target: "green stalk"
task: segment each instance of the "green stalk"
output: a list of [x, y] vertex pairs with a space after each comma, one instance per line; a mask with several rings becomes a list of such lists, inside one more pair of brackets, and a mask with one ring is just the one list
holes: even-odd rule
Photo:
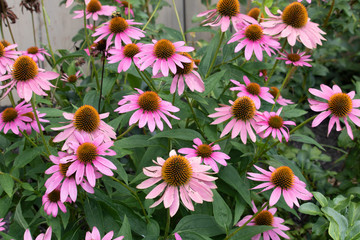
[[33, 30], [33, 34], [34, 42], [35, 46], [37, 46], [36, 33], [35, 25], [34, 20], [34, 18], [33, 11], [29, 11], [31, 12], [32, 26]]
[[182, 26], [179, 16], [176, 5], [175, 0], [172, 0], [174, 8], [174, 9], [177, 19], [180, 31], [182, 35], [183, 40], [186, 44], [186, 39]]
[[105, 65], [106, 58], [105, 57], [105, 50], [103, 53], [102, 60], [101, 58], [102, 62], [102, 66], [101, 79], [100, 92], [98, 106], [98, 110], [99, 114], [101, 112], [100, 109], [102, 96], [103, 82], [104, 75]]
[[12, 31], [11, 26], [7, 17], [5, 17], [6, 22], [8, 26], [9, 32], [11, 36], [13, 43], [14, 45], [15, 43], [15, 41], [14, 36]]
[[52, 49], [52, 48], [49, 35], [48, 27], [46, 17], [46, 11], [44, 3], [44, 0], [41, 0], [42, 10], [43, 14], [43, 18], [45, 26], [46, 34], [49, 47], [50, 52], [52, 57], [54, 66], [53, 68], [55, 68], [55, 64], [56, 62], [53, 50]]
[[150, 22], [154, 16], [158, 9], [162, 0], [159, 0], [153, 12], [147, 22], [142, 29], [144, 31], [147, 27]]
[[1, 29], [0, 27], [1, 31], [1, 35], [3, 40], [5, 40], [5, 38], [3, 30], [3, 22], [1, 18], [0, 19], [0, 25]]
[[136, 125], [136, 123], [132, 125], [125, 131], [123, 133], [117, 137], [115, 141], [119, 140], [133, 129]]
[[208, 78], [208, 77], [211, 73], [213, 67], [215, 63], [217, 56], [218, 53], [223, 40], [225, 35], [225, 32], [221, 32], [219, 43], [215, 52], [214, 56], [212, 60], [208, 71], [205, 77], [205, 79]]
[[[279, 61], [277, 58], [274, 64], [272, 69], [271, 70], [269, 76], [268, 74], [268, 78], [264, 86], [267, 86], [269, 84], [270, 80], [274, 73], [277, 65]], [[284, 49], [287, 44], [287, 40], [285, 39], [284, 38], [284, 42], [282, 46], [281, 52], [283, 52]]]
[[147, 79], [149, 78], [145, 75], [147, 74], [142, 74], [139, 68], [135, 65], [135, 67], [137, 71], [140, 76], [149, 87], [152, 91], [157, 92], [157, 91], [155, 87], [152, 83], [150, 79]]
[[170, 227], [170, 222], [171, 218], [170, 215], [170, 211], [168, 207], [167, 212], [167, 218], [165, 230], [164, 236], [164, 240], [167, 240], [168, 235]]
[[207, 138], [204, 134], [200, 126], [199, 122], [197, 118], [194, 110], [190, 100], [187, 95], [185, 91], [184, 94], [184, 95], [187, 101], [193, 116], [195, 122], [199, 131], [200, 131], [200, 133], [205, 140], [207, 140]]

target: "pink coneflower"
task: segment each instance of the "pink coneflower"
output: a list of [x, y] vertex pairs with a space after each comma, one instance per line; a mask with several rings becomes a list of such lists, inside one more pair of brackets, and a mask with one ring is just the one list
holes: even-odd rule
[[[91, 0], [87, 3], [86, 10], [86, 19], [90, 19], [92, 17], [94, 21], [97, 21], [99, 16], [103, 15], [106, 16], [111, 16], [114, 11], [116, 11], [116, 7], [114, 6], [102, 5], [99, 0]], [[84, 10], [78, 10], [73, 12], [77, 15], [73, 17], [73, 19], [77, 19], [85, 17], [84, 16]]]
[[153, 132], [156, 125], [162, 132], [163, 128], [163, 124], [161, 120], [162, 119], [166, 122], [170, 129], [172, 126], [170, 122], [165, 115], [178, 120], [180, 119], [169, 112], [178, 112], [180, 109], [172, 105], [170, 102], [162, 100], [158, 95], [158, 94], [152, 91], [148, 91], [144, 92], [140, 89], [136, 89], [139, 94], [128, 95], [123, 97], [123, 99], [117, 104], [121, 106], [114, 111], [116, 112], [123, 113], [132, 111], [136, 110], [129, 120], [129, 126], [139, 122], [139, 128], [143, 128], [147, 124], [151, 132]]
[[281, 108], [276, 112], [270, 112], [270, 113], [266, 111], [257, 115], [258, 119], [257, 118], [257, 123], [258, 127], [257, 132], [262, 138], [266, 138], [267, 137], [271, 134], [274, 139], [278, 138], [281, 143], [283, 135], [287, 143], [288, 142], [290, 137], [288, 128], [284, 125], [296, 125], [295, 122], [291, 121], [284, 121], [282, 117], [279, 116], [282, 110], [282, 108]]
[[2, 220], [4, 220], [4, 218], [0, 218], [0, 232], [4, 231], [6, 229], [2, 226], [4, 226], [6, 222]]
[[279, 94], [279, 95], [276, 101], [277, 103], [283, 106], [290, 104], [294, 104], [295, 103], [288, 99], [283, 98], [280, 94], [279, 91], [280, 90], [276, 87], [270, 87], [269, 93], [274, 97], [274, 100], [278, 94]]
[[94, 41], [97, 42], [104, 38], [108, 36], [107, 41], [107, 46], [110, 46], [114, 36], [115, 38], [115, 48], [120, 49], [123, 41], [126, 45], [132, 43], [131, 38], [138, 40], [145, 36], [143, 30], [134, 27], [131, 25], [142, 25], [142, 23], [134, 22], [133, 18], [129, 20], [119, 16], [116, 16], [96, 29], [94, 35], [91, 35], [95, 37], [100, 36]]
[[[74, 175], [67, 177], [66, 174], [69, 167], [72, 163], [68, 163], [64, 164], [59, 162], [63, 158], [70, 156], [70, 155], [64, 152], [58, 152], [59, 157], [52, 155], [49, 156], [50, 159], [55, 165], [52, 166], [45, 171], [45, 174], [53, 174], [45, 183], [45, 187], [47, 188], [46, 193], [49, 193], [58, 188], [60, 189], [60, 198], [61, 202], [65, 202], [69, 197], [74, 203], [77, 198], [77, 186]], [[93, 189], [85, 178], [80, 183], [83, 189], [89, 193], [93, 194], [94, 193]], [[100, 178], [102, 175], [96, 172], [95, 175], [96, 178]]]
[[71, 75], [67, 75], [65, 72], [61, 78], [61, 80], [67, 82], [75, 84], [77, 81], [83, 74], [80, 73], [80, 70], [76, 72], [76, 74]]
[[[36, 132], [40, 133], [37, 121], [36, 120], [34, 113], [31, 107], [31, 111], [26, 113], [22, 114], [22, 116], [25, 116], [31, 119], [31, 121], [25, 123], [25, 129], [27, 134], [30, 135], [33, 128]], [[46, 113], [40, 113], [37, 109], [36, 112], [39, 120], [39, 122], [43, 122], [43, 123], [48, 122], [50, 121], [42, 118], [46, 116]], [[44, 131], [45, 130], [43, 126], [41, 124], [40, 126], [42, 131]]]
[[257, 125], [254, 117], [256, 113], [255, 103], [252, 99], [247, 96], [240, 97], [234, 102], [230, 100], [229, 102], [232, 106], [223, 105], [219, 108], [214, 108], [217, 112], [209, 115], [209, 117], [214, 118], [219, 118], [211, 123], [212, 125], [221, 123], [231, 118], [230, 122], [226, 125], [221, 134], [220, 137], [222, 137], [229, 133], [232, 130], [231, 138], [235, 138], [239, 133], [243, 143], [246, 144], [247, 140], [247, 134], [249, 134], [251, 140], [254, 142], [256, 141], [256, 136], [251, 128], [257, 129]]
[[10, 68], [10, 67], [14, 62], [14, 61], [18, 56], [21, 52], [17, 51], [15, 51], [15, 49], [17, 46], [17, 44], [14, 44], [6, 46], [1, 42], [0, 43], [0, 71], [1, 75], [4, 75], [7, 71], [11, 71]]
[[86, 232], [86, 235], [85, 240], [121, 240], [125, 237], [123, 236], [121, 236], [117, 238], [112, 238], [114, 234], [113, 230], [108, 233], [102, 238], [101, 238], [99, 230], [94, 226], [92, 230], [92, 232]]
[[[51, 215], [54, 217], [56, 217], [58, 213], [58, 209], [59, 207], [62, 212], [66, 213], [66, 208], [64, 204], [61, 200], [60, 195], [60, 189], [59, 187], [49, 193], [45, 193], [43, 197], [42, 198], [42, 203], [44, 206], [44, 212], [45, 210], [46, 214]], [[72, 201], [69, 199], [65, 200], [68, 201]]]
[[[67, 0], [66, 3], [66, 8], [67, 8], [75, 1], [73, 0]], [[88, 4], [90, 1], [91, 0], [85, 0], [85, 4]]]
[[6, 75], [0, 77], [0, 81], [4, 81], [10, 79], [12, 80], [4, 85], [0, 86], [0, 90], [6, 88], [8, 88], [2, 98], [3, 98], [10, 92], [12, 88], [16, 85], [18, 96], [28, 102], [29, 102], [32, 96], [33, 92], [38, 95], [43, 96], [48, 96], [43, 90], [49, 91], [51, 87], [55, 87], [48, 81], [56, 78], [60, 75], [55, 72], [46, 71], [42, 69], [39, 69], [35, 61], [31, 57], [27, 56], [21, 56], [17, 58], [12, 66], [12, 71]]
[[216, 9], [209, 10], [201, 13], [197, 15], [197, 17], [201, 17], [206, 16], [206, 19], [201, 23], [206, 23], [205, 26], [210, 26], [214, 27], [217, 26], [221, 26], [221, 30], [222, 32], [226, 32], [230, 25], [230, 22], [233, 21], [233, 25], [235, 20], [238, 22], [242, 22], [246, 21], [251, 22], [257, 22], [252, 17], [240, 13], [240, 4], [238, 0], [219, 0], [217, 4]]
[[[263, 234], [258, 234], [252, 237], [252, 240], [259, 240], [263, 235], [263, 239], [274, 240], [280, 240], [279, 236], [283, 237], [284, 238], [289, 239], [289, 236], [282, 232], [291, 229], [281, 223], [285, 222], [282, 218], [276, 217], [274, 216], [277, 210], [276, 208], [269, 208], [268, 211], [266, 206], [260, 213], [247, 224], [247, 226], [270, 226], [274, 227], [274, 229], [268, 230], [262, 233]], [[247, 215], [240, 221], [239, 221], [236, 225], [240, 227], [244, 225], [247, 221], [253, 217], [253, 215]], [[255, 205], [253, 201], [252, 202], [252, 209], [255, 214], [259, 211], [258, 210]]]
[[[35, 240], [51, 240], [52, 234], [52, 229], [50, 225], [44, 235], [44, 233], [39, 234], [36, 238]], [[22, 240], [33, 240], [33, 238], [32, 237], [29, 229], [26, 229], [25, 233], [24, 234], [24, 239]]]
[[281, 48], [280, 43], [276, 40], [269, 36], [263, 34], [263, 28], [257, 23], [252, 24], [245, 24], [244, 28], [235, 33], [232, 37], [228, 42], [228, 44], [232, 43], [236, 41], [239, 42], [235, 49], [235, 53], [239, 52], [239, 51], [245, 47], [245, 59], [249, 61], [252, 56], [254, 52], [256, 57], [259, 61], [263, 61], [263, 50], [270, 56], [275, 53], [273, 49], [277, 50]]
[[134, 18], [134, 13], [132, 4], [128, 4], [130, 3], [127, 1], [115, 0], [120, 3], [120, 7], [124, 7], [124, 12], [126, 16], [128, 16], [128, 12], [130, 8], [130, 13]]
[[228, 155], [222, 152], [215, 152], [221, 150], [220, 146], [217, 144], [213, 146], [213, 143], [207, 144], [203, 144], [201, 140], [198, 138], [196, 138], [192, 141], [196, 144], [192, 146], [194, 147], [192, 148], [182, 148], [178, 150], [179, 153], [187, 155], [185, 157], [189, 158], [194, 157], [200, 157], [206, 165], [210, 165], [213, 170], [216, 174], [219, 170], [217, 165], [216, 162], [224, 166], [228, 166], [226, 160], [231, 158]]
[[139, 62], [140, 59], [138, 57], [134, 56], [140, 52], [141, 52], [142, 43], [131, 43], [125, 45], [118, 49], [119, 48], [113, 48], [108, 51], [113, 56], [108, 57], [109, 62], [107, 62], [111, 64], [113, 63], [120, 62], [118, 66], [118, 72], [125, 72], [130, 68], [132, 61], [138, 67], [140, 67]]
[[305, 200], [310, 200], [313, 196], [306, 188], [306, 184], [299, 179], [293, 172], [290, 168], [286, 166], [282, 166], [278, 168], [270, 167], [269, 166], [270, 172], [254, 165], [257, 170], [261, 172], [261, 174], [257, 173], [252, 173], [248, 172], [248, 178], [254, 181], [264, 181], [267, 183], [263, 183], [253, 188], [254, 189], [264, 188], [261, 192], [275, 188], [270, 196], [269, 205], [272, 206], [277, 203], [281, 195], [282, 194], [288, 206], [292, 209], [294, 204], [299, 207], [298, 199]]
[[77, 132], [74, 133], [76, 140], [72, 142], [70, 147], [73, 149], [73, 153], [60, 159], [60, 164], [66, 164], [71, 163], [66, 173], [67, 178], [75, 173], [76, 184], [80, 184], [83, 180], [85, 175], [91, 187], [94, 187], [96, 182], [96, 177], [95, 173], [98, 171], [105, 175], [109, 176], [113, 176], [113, 172], [110, 170], [117, 170], [116, 166], [110, 161], [102, 156], [113, 156], [117, 153], [109, 148], [114, 145], [113, 141], [103, 142], [104, 135], [100, 135], [93, 140], [87, 135], [83, 135]]
[[11, 129], [13, 133], [19, 135], [20, 133], [19, 129], [20, 130], [22, 131], [26, 129], [26, 123], [28, 123], [32, 121], [32, 119], [25, 114], [28, 114], [31, 110], [30, 104], [25, 104], [25, 101], [23, 101], [14, 108], [10, 107], [5, 109], [1, 114], [0, 112], [0, 132], [3, 128], [4, 130], [4, 134], [8, 134], [6, 133]]
[[162, 39], [158, 41], [153, 40], [153, 44], [145, 44], [142, 49], [142, 51], [136, 56], [140, 57], [140, 62], [141, 66], [140, 70], [142, 71], [153, 64], [153, 75], [156, 75], [159, 69], [164, 76], [168, 76], [169, 68], [173, 74], [177, 73], [177, 66], [184, 69], [183, 63], [191, 63], [192, 60], [179, 53], [184, 52], [191, 52], [195, 49], [193, 47], [185, 46], [185, 42], [181, 41], [173, 43], [166, 39]]
[[76, 139], [74, 135], [75, 133], [79, 133], [83, 135], [86, 135], [92, 139], [94, 139], [101, 135], [103, 136], [104, 142], [110, 141], [116, 138], [116, 134], [111, 126], [107, 124], [104, 121], [100, 120], [109, 117], [109, 113], [99, 114], [95, 108], [89, 105], [84, 105], [78, 109], [75, 113], [63, 113], [64, 118], [70, 121], [70, 123], [62, 127], [52, 128], [52, 130], [65, 130], [60, 133], [54, 138], [53, 142], [60, 142], [66, 140], [62, 148], [63, 151], [71, 151], [68, 145]]
[[216, 188], [216, 186], [213, 182], [218, 178], [209, 176], [207, 172], [211, 167], [205, 165], [201, 165], [201, 158], [198, 157], [188, 158], [177, 154], [175, 150], [171, 150], [169, 156], [169, 158], [165, 160], [159, 156], [156, 161], [152, 161], [158, 166], [145, 167], [143, 170], [144, 174], [150, 177], [136, 187], [140, 189], [146, 189], [161, 181], [163, 182], [151, 190], [145, 199], [151, 199], [155, 198], [164, 192], [161, 198], [149, 207], [155, 207], [163, 201], [165, 208], [170, 208], [170, 216], [174, 216], [178, 210], [181, 200], [185, 207], [194, 212], [194, 207], [191, 200], [197, 203], [203, 203], [203, 201], [212, 202], [213, 200], [213, 194], [211, 190]]
[[245, 85], [239, 83], [238, 81], [234, 80], [229, 80], [233, 83], [239, 87], [231, 87], [230, 90], [233, 91], [238, 91], [240, 92], [236, 95], [239, 97], [246, 96], [250, 98], [254, 101], [257, 110], [258, 109], [260, 108], [261, 104], [260, 98], [261, 98], [266, 101], [273, 104], [274, 102], [273, 97], [269, 92], [269, 88], [267, 87], [261, 87], [258, 83], [250, 82], [249, 78], [248, 77], [244, 75], [243, 78]]
[[316, 44], [322, 45], [321, 40], [327, 40], [321, 35], [326, 33], [321, 30], [316, 23], [311, 22], [306, 9], [302, 4], [297, 2], [293, 2], [286, 7], [282, 13], [279, 9], [280, 16], [274, 16], [266, 6], [265, 11], [270, 18], [266, 19], [267, 21], [260, 23], [264, 28], [264, 34], [275, 35], [278, 37], [287, 37], [288, 43], [292, 46], [294, 46], [297, 40], [302, 43], [308, 48], [311, 49], [316, 48]]
[[39, 48], [35, 46], [32, 47], [28, 48], [27, 51], [23, 51], [23, 55], [29, 56], [30, 57], [36, 62], [41, 61], [45, 61], [45, 59], [43, 55], [52, 56], [49, 53], [48, 54], [44, 48]]
[[347, 117], [349, 117], [352, 122], [360, 128], [360, 121], [358, 117], [360, 117], [360, 110], [355, 108], [360, 107], [360, 99], [353, 99], [355, 95], [355, 91], [352, 91], [346, 94], [341, 92], [340, 86], [334, 85], [332, 89], [328, 86], [320, 84], [321, 91], [313, 88], [309, 88], [309, 92], [314, 95], [324, 99], [328, 102], [323, 102], [312, 99], [308, 99], [309, 103], [312, 110], [318, 112], [322, 112], [312, 121], [312, 127], [316, 127], [327, 117], [332, 114], [332, 116], [330, 119], [328, 127], [328, 136], [336, 122], [336, 130], [341, 131], [342, 129], [340, 125], [340, 118], [344, 121], [349, 137], [353, 140], [353, 135], [352, 130], [348, 122]]
[[309, 58], [312, 56], [310, 55], [304, 55], [307, 53], [305, 52], [298, 53], [301, 51], [299, 50], [298, 49], [297, 53], [293, 53], [293, 49], [291, 49], [291, 53], [284, 51], [284, 53], [280, 52], [278, 53], [283, 57], [276, 57], [276, 59], [285, 61], [285, 64], [291, 64], [295, 66], [301, 66], [313, 67], [308, 62], [313, 60]]

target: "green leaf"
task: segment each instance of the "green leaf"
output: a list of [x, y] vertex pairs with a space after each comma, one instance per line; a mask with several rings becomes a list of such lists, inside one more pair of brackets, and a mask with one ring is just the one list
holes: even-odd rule
[[[198, 233], [199, 232], [191, 231], [182, 231], [178, 232], [178, 233], [183, 240], [210, 240], [212, 239], [208, 237]], [[169, 238], [171, 239], [175, 239], [174, 236], [173, 238]]]
[[299, 209], [300, 212], [306, 214], [311, 215], [315, 215], [313, 216], [320, 215], [321, 217], [322, 213], [319, 207], [313, 203], [309, 202], [302, 204]]
[[216, 222], [226, 230], [227, 229], [231, 226], [232, 220], [232, 214], [230, 209], [226, 203], [217, 191], [213, 191], [214, 195], [213, 200], [214, 198], [213, 205], [213, 211], [215, 219]]
[[114, 145], [115, 148], [135, 148], [140, 147], [142, 148], [147, 147], [152, 145], [149, 140], [149, 138], [152, 136], [146, 135], [136, 135], [121, 139], [115, 142]]
[[329, 230], [329, 234], [333, 239], [337, 240], [341, 240], [345, 239], [345, 234], [348, 228], [348, 222], [346, 218], [338, 212], [333, 209], [333, 208], [328, 207], [324, 207], [323, 209], [322, 207], [322, 211], [330, 222]]
[[159, 225], [154, 219], [150, 219], [150, 221], [147, 225], [147, 232], [145, 237], [144, 240], [158, 240], [160, 235], [160, 229]]
[[215, 73], [211, 75], [205, 80], [204, 81], [205, 87], [206, 85], [205, 90], [202, 94], [202, 96], [206, 96], [207, 95], [212, 91], [213, 91], [216, 86], [221, 83], [221, 80], [225, 74], [225, 71], [221, 71], [216, 73]]
[[199, 234], [204, 235], [208, 237], [216, 236], [225, 233], [216, 222], [214, 218], [214, 217], [207, 215], [199, 214], [196, 214], [192, 215], [188, 215], [182, 218], [177, 225], [174, 231], [174, 232], [187, 231], [193, 231]]
[[21, 207], [21, 200], [16, 207], [15, 214], [14, 218], [17, 223], [25, 229], [29, 228], [29, 226], [25, 219], [24, 218]]
[[296, 118], [304, 115], [308, 112], [300, 109], [298, 109], [294, 108], [298, 105], [294, 104], [294, 105], [290, 105], [284, 106], [282, 110], [281, 115], [284, 119], [292, 118]]
[[22, 168], [26, 165], [32, 161], [42, 153], [44, 148], [42, 147], [39, 147], [35, 148], [27, 149], [18, 154], [16, 158], [15, 157], [14, 166], [16, 168]]
[[219, 44], [220, 38], [220, 34], [216, 34], [212, 39], [209, 44], [206, 48], [206, 50], [205, 54], [201, 60], [199, 66], [199, 72], [204, 76], [205, 76], [210, 66], [211, 62], [215, 55], [216, 50]]
[[11, 198], [13, 193], [14, 181], [10, 175], [6, 173], [1, 175], [0, 176], [0, 184], [1, 186], [10, 198]]
[[64, 111], [54, 108], [38, 108], [37, 110], [41, 113], [46, 113], [46, 116], [44, 117], [48, 118], [51, 117], [49, 118], [56, 117], [62, 117], [64, 112]]
[[162, 138], [177, 139], [182, 140], [193, 141], [194, 138], [201, 138], [201, 134], [196, 131], [191, 129], [172, 129], [170, 130], [169, 130], [157, 133], [156, 135], [150, 138], [150, 140], [152, 140], [158, 138]]
[[0, 218], [4, 218], [8, 212], [9, 209], [12, 203], [11, 198], [6, 195], [4, 197], [0, 198]]
[[316, 146], [324, 151], [326, 150], [320, 145], [322, 144], [320, 144], [312, 138], [305, 135], [300, 134], [296, 133], [290, 136], [290, 141], [302, 142], [303, 143], [311, 144]]
[[334, 205], [333, 207], [336, 211], [340, 211], [346, 208], [347, 208], [351, 201], [354, 197], [353, 195], [352, 195], [348, 197], [347, 198], [341, 195], [336, 196], [333, 200]]
[[312, 193], [315, 198], [320, 204], [323, 208], [324, 207], [328, 206], [328, 202], [325, 196], [319, 192], [312, 192]]
[[119, 234], [120, 236], [124, 236], [126, 240], [132, 240], [131, 228], [127, 217], [125, 214], [121, 229], [120, 230]]
[[[272, 226], [245, 226], [234, 235], [231, 239], [238, 240], [249, 240], [254, 236], [261, 233], [275, 228], [271, 227]], [[234, 230], [230, 232], [230, 234], [237, 230], [235, 228]]]
[[104, 228], [103, 221], [104, 223], [103, 217], [103, 213], [100, 204], [96, 201], [92, 199], [88, 198], [85, 199], [84, 207], [84, 211], [86, 220], [88, 224], [91, 228], [94, 226], [96, 226], [99, 230], [99, 231], [103, 233], [104, 232]]

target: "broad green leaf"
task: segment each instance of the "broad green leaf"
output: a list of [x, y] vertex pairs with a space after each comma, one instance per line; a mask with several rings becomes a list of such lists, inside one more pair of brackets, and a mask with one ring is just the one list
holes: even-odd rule
[[54, 108], [38, 108], [37, 110], [41, 113], [46, 113], [46, 118], [58, 117], [62, 117], [64, 112], [64, 111]]
[[216, 73], [215, 73], [211, 75], [205, 80], [204, 81], [205, 87], [206, 85], [205, 90], [202, 94], [202, 96], [206, 96], [207, 95], [219, 84], [220, 84], [223, 77], [225, 73], [225, 71], [221, 71]]
[[182, 218], [177, 225], [174, 231], [174, 232], [187, 231], [193, 231], [199, 234], [204, 235], [208, 237], [216, 236], [225, 233], [223, 229], [217, 224], [213, 216], [206, 215], [200, 214], [196, 214], [192, 215], [188, 215]]
[[309, 202], [302, 204], [299, 209], [300, 212], [306, 214], [311, 215], [315, 215], [313, 216], [320, 215], [321, 217], [322, 213], [318, 206], [313, 203]]
[[17, 223], [25, 229], [29, 228], [29, 225], [28, 224], [24, 218], [21, 207], [21, 200], [16, 207], [15, 211], [15, 215], [14, 218]]
[[345, 239], [345, 234], [348, 228], [348, 222], [346, 218], [338, 212], [332, 208], [328, 207], [324, 207], [323, 209], [322, 207], [322, 211], [330, 222], [329, 233], [332, 238], [336, 240], [341, 240]]
[[147, 147], [152, 145], [148, 138], [152, 137], [148, 135], [135, 135], [125, 138], [121, 139], [115, 142], [114, 145], [115, 148], [135, 148], [140, 147], [142, 148]]
[[295, 104], [294, 105], [290, 105], [284, 106], [280, 115], [285, 119], [292, 118], [296, 118], [304, 115], [308, 112], [306, 111], [301, 109], [297, 109], [294, 107], [298, 106]]
[[160, 233], [160, 229], [159, 225], [154, 219], [150, 219], [150, 221], [147, 225], [147, 231], [146, 235], [144, 239], [147, 240], [158, 240], [159, 238]]
[[9, 197], [6, 195], [3, 196], [5, 197], [0, 198], [0, 218], [4, 218], [6, 215], [7, 214], [12, 202], [10, 197]]
[[[199, 232], [193, 231], [182, 231], [178, 232], [178, 233], [183, 240], [210, 240], [212, 239], [208, 237], [198, 233]], [[174, 235], [172, 238], [169, 239], [175, 239]]]
[[323, 208], [324, 207], [328, 206], [328, 202], [325, 196], [319, 192], [312, 192], [312, 193], [315, 198], [320, 204]]
[[199, 67], [199, 72], [204, 76], [205, 76], [210, 66], [211, 62], [215, 55], [216, 50], [219, 44], [220, 38], [220, 34], [216, 34], [212, 39], [209, 44], [206, 48], [206, 50], [205, 54], [202, 58], [198, 67]]
[[124, 218], [119, 234], [120, 236], [124, 236], [126, 240], [132, 240], [131, 228], [127, 217], [125, 214]]
[[162, 138], [177, 139], [182, 140], [193, 141], [194, 138], [201, 138], [201, 134], [196, 131], [191, 129], [172, 129], [170, 130], [169, 130], [157, 133], [156, 135], [150, 138], [150, 140], [152, 140], [158, 138]]
[[336, 211], [340, 211], [346, 208], [347, 208], [351, 201], [354, 197], [353, 195], [352, 195], [348, 197], [347, 198], [341, 195], [339, 195], [333, 199], [334, 206], [333, 207]]
[[213, 211], [215, 219], [215, 221], [221, 226], [225, 228], [223, 229], [227, 229], [231, 226], [232, 220], [232, 214], [230, 209], [219, 193], [217, 191], [213, 191], [214, 195], [213, 200], [214, 198], [213, 205]]
[[35, 148], [27, 149], [19, 153], [15, 159], [14, 163], [14, 167], [17, 168], [22, 168], [26, 165], [32, 161], [42, 153], [44, 149], [43, 147], [39, 147]]
[[84, 204], [84, 209], [85, 217], [87, 222], [91, 229], [94, 226], [96, 226], [102, 234], [103, 232], [104, 234], [103, 216], [103, 212], [101, 207], [99, 203], [96, 201], [90, 198], [86, 198]]
[[356, 240], [360, 239], [360, 221], [356, 221], [354, 225], [348, 230], [348, 239], [352, 240]]
[[[254, 236], [263, 232], [273, 229], [273, 227], [271, 226], [245, 226], [234, 235], [231, 239], [236, 240], [249, 240]], [[230, 232], [230, 234], [236, 231], [238, 229], [234, 229], [234, 230]]]
[[6, 173], [1, 175], [0, 176], [0, 184], [1, 186], [10, 198], [11, 198], [13, 193], [14, 181], [10, 175]]
[[299, 142], [311, 144], [316, 146], [324, 151], [326, 150], [320, 145], [322, 144], [320, 144], [312, 138], [305, 135], [300, 134], [296, 133], [290, 136], [290, 141], [294, 141]]

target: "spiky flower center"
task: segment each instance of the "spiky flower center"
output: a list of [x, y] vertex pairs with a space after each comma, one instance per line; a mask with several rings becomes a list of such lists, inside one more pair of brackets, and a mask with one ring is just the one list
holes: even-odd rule
[[31, 57], [27, 56], [19, 56], [15, 61], [13, 65], [13, 67], [12, 74], [14, 79], [18, 81], [26, 81], [32, 79], [34, 79], [38, 73], [38, 67], [36, 63]]
[[295, 53], [289, 53], [287, 56], [287, 57], [291, 62], [295, 62], [299, 61], [301, 57], [300, 56], [299, 54]]
[[277, 116], [271, 116], [268, 121], [268, 123], [270, 126], [271, 127], [276, 129], [280, 129], [283, 125], [283, 118], [279, 116], [275, 115]]
[[101, 10], [102, 6], [99, 0], [90, 0], [90, 1], [87, 6], [87, 12], [92, 13], [93, 13], [97, 12]]
[[183, 156], [179, 155], [175, 155], [170, 157], [165, 161], [165, 162], [162, 167], [162, 177], [164, 181], [168, 184], [172, 186], [182, 186], [186, 184], [190, 181], [191, 178], [193, 173], [192, 168], [188, 159]]
[[99, 127], [100, 123], [100, 117], [96, 109], [93, 107], [89, 105], [84, 105], [77, 110], [74, 115], [74, 125], [77, 130], [81, 130], [90, 133], [95, 131]]
[[18, 114], [17, 110], [14, 108], [7, 108], [3, 111], [2, 116], [2, 121], [6, 123], [11, 122], [17, 118]]
[[32, 121], [36, 120], [35, 119], [34, 113], [33, 112], [29, 112], [21, 115], [24, 116], [25, 116], [33, 120]]
[[103, 39], [98, 42], [93, 44], [91, 47], [99, 51], [105, 51], [106, 49], [106, 41], [107, 40]]
[[221, 14], [219, 15], [231, 17], [235, 16], [240, 13], [240, 4], [238, 0], [219, 0], [219, 1], [217, 4], [217, 11]]
[[138, 103], [140, 107], [141, 108], [146, 111], [154, 112], [158, 110], [160, 106], [160, 98], [157, 94], [157, 93], [150, 91], [146, 91], [140, 95], [138, 99]]
[[130, 4], [130, 8], [132, 9], [133, 8], [132, 4], [127, 3], [129, 2], [125, 1], [121, 1], [121, 3], [122, 3], [124, 7], [128, 8]]
[[56, 189], [54, 190], [48, 194], [48, 198], [50, 202], [55, 203], [57, 203], [60, 199], [60, 191]]
[[133, 58], [134, 56], [140, 52], [140, 48], [134, 43], [129, 44], [125, 45], [124, 49], [123, 50], [124, 55], [129, 58]]
[[71, 75], [69, 76], [68, 76], [67, 80], [69, 81], [67, 82], [74, 83], [78, 80], [78, 77], [75, 75]]
[[213, 152], [212, 147], [207, 144], [201, 144], [203, 145], [198, 146], [196, 151], [197, 155], [203, 158], [209, 158]]
[[11, 43], [5, 40], [1, 40], [1, 44], [5, 47], [12, 45], [11, 44]]
[[0, 44], [0, 57], [3, 57], [5, 53], [5, 47], [1, 42]]
[[308, 14], [306, 8], [301, 3], [297, 2], [292, 2], [294, 3], [289, 4], [284, 10], [282, 14], [282, 19], [284, 23], [291, 26], [295, 28], [301, 28], [305, 26], [308, 20]]
[[276, 187], [280, 187], [282, 189], [290, 189], [293, 185], [295, 177], [292, 170], [288, 167], [287, 166], [283, 166], [278, 168], [271, 174], [271, 181]]
[[109, 27], [111, 32], [116, 34], [124, 32], [129, 26], [126, 20], [123, 18], [119, 16], [112, 18], [110, 21]]
[[196, 66], [200, 66], [199, 65], [201, 61], [200, 59], [193, 59]]
[[266, 210], [264, 210], [260, 212], [254, 219], [256, 225], [263, 225], [272, 226], [274, 218], [272, 214], [268, 211]]
[[255, 24], [252, 24], [245, 28], [245, 34], [246, 38], [247, 38], [252, 41], [256, 41], [261, 39], [263, 35], [263, 33], [262, 29], [259, 25]]
[[338, 117], [343, 118], [341, 117], [345, 117], [351, 112], [352, 108], [352, 101], [350, 97], [345, 93], [336, 93], [332, 95], [328, 101], [329, 108], [332, 113], [333, 114]]
[[254, 8], [253, 8], [249, 11], [247, 15], [255, 19], [256, 20], [258, 20], [260, 13], [260, 9], [256, 7]]
[[76, 152], [77, 157], [80, 162], [85, 163], [92, 163], [96, 158], [98, 154], [97, 153], [97, 148], [93, 143], [85, 142], [79, 146]]
[[254, 117], [256, 110], [253, 100], [246, 96], [241, 96], [243, 97], [240, 97], [236, 100], [235, 101], [232, 106], [231, 111], [234, 117], [238, 120], [246, 121], [251, 119]]
[[190, 59], [192, 61], [189, 63], [182, 63], [184, 68], [181, 68], [177, 65], [176, 64], [177, 69], [176, 74], [183, 75], [183, 74], [187, 74], [191, 73], [191, 70], [192, 72], [194, 66], [194, 62], [191, 57], [188, 53], [182, 52], [184, 53], [180, 53], [180, 55], [182, 55]]
[[33, 46], [35, 47], [31, 47], [27, 49], [27, 52], [30, 54], [37, 54], [39, 49], [37, 48], [39, 47]]
[[[269, 93], [275, 98], [276, 98], [279, 93], [279, 89], [276, 87], [270, 87]], [[279, 96], [280, 98], [280, 95]]]
[[172, 42], [166, 39], [162, 39], [155, 43], [154, 48], [154, 52], [156, 57], [162, 59], [167, 59], [174, 55], [175, 53], [175, 47]]
[[73, 162], [68, 162], [70, 163], [61, 164], [60, 162], [59, 166], [60, 172], [63, 176], [63, 177], [67, 177], [66, 174], [69, 167], [72, 163]]
[[261, 88], [259, 84], [255, 83], [249, 83], [246, 87], [247, 92], [253, 95], [259, 95], [261, 90]]

